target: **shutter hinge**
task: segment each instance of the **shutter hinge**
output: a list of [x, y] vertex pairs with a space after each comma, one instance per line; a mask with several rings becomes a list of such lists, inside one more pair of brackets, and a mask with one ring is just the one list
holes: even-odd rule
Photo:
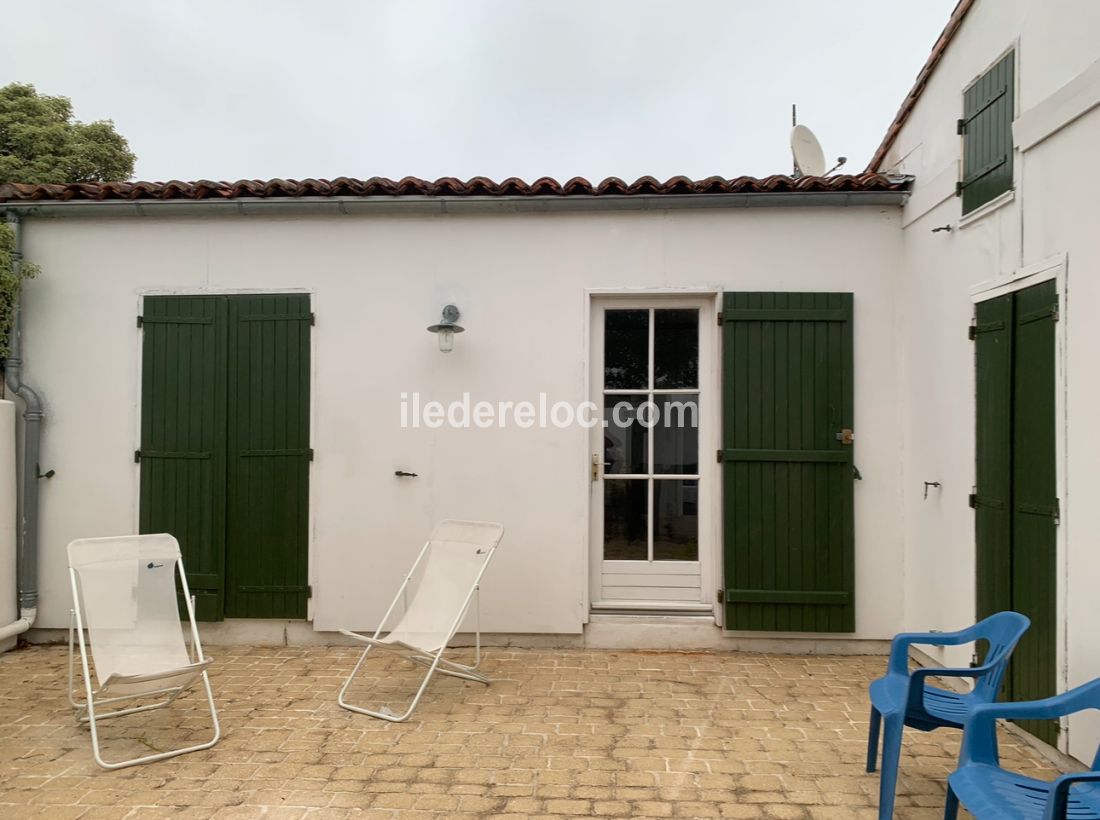
[[964, 135], [966, 131], [967, 121], [966, 119], [958, 119], [956, 126], [956, 131], [958, 135]]
[[136, 324], [138, 328], [142, 328], [143, 326], [143, 316], [139, 315], [136, 318]]
[[717, 463], [723, 463], [724, 459], [724, 452], [721, 448], [716, 451], [716, 459]]
[[136, 463], [140, 463], [141, 459], [141, 451], [139, 450], [135, 450], [134, 453], [134, 462]]
[[313, 448], [309, 448], [308, 451], [308, 459], [311, 463], [314, 459], [314, 452]]
[[1054, 500], [1054, 525], [1059, 527], [1061, 521], [1060, 499], [1056, 498]]
[[724, 589], [718, 589], [716, 592], [716, 599], [719, 604], [724, 603]]
[[311, 312], [309, 316], [309, 322], [311, 326], [315, 326], [316, 322], [315, 313]]
[[1059, 296], [1056, 294], [1052, 311], [1052, 318], [1055, 322], [1059, 321], [1060, 317], [1060, 303]]
[[968, 328], [968, 339], [971, 341], [975, 341], [977, 334], [977, 325], [972, 323]]
[[961, 197], [963, 193], [964, 188], [964, 184], [961, 180], [956, 182], [955, 191], [955, 197]]
[[307, 598], [312, 598], [313, 596], [312, 589], [312, 585], [307, 585], [305, 589], [305, 593]]
[[723, 313], [718, 311], [717, 316], [717, 324], [719, 327], [723, 326], [724, 320]]
[[968, 506], [973, 509], [976, 509], [977, 505], [977, 496], [976, 492], [971, 492], [968, 496]]

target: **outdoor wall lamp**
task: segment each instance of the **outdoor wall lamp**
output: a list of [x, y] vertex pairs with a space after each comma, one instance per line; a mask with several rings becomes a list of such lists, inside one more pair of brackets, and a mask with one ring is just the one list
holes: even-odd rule
[[447, 304], [442, 311], [442, 317], [439, 323], [429, 326], [427, 330], [438, 335], [439, 350], [444, 353], [452, 352], [454, 344], [454, 334], [463, 332], [464, 328], [456, 323], [461, 314], [454, 304]]

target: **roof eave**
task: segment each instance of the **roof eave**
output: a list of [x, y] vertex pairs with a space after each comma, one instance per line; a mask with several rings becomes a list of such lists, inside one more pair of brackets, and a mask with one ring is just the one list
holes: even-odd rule
[[0, 202], [0, 207], [29, 216], [148, 216], [181, 214], [198, 215], [301, 213], [334, 215], [383, 212], [420, 213], [487, 213], [630, 210], [708, 209], [712, 208], [901, 206], [909, 195], [906, 189], [875, 191], [799, 192], [750, 192], [723, 194], [641, 194], [584, 196], [406, 196], [253, 198], [230, 199], [18, 201]]

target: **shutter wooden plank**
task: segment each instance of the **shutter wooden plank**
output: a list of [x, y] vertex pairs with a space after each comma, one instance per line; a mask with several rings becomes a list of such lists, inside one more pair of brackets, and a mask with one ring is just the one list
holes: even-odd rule
[[217, 297], [148, 297], [143, 305], [142, 372], [141, 453], [139, 519], [139, 531], [145, 533], [169, 532], [179, 540], [190, 587], [196, 599], [196, 616], [203, 620], [220, 620], [223, 616], [225, 533], [224, 505], [225, 447], [224, 411], [226, 383], [226, 320], [224, 299]]
[[1014, 52], [1010, 52], [964, 92], [963, 178], [960, 184], [962, 195], [962, 212], [966, 214], [1013, 188], [1013, 166], [1014, 150], [1011, 131], [1014, 114], [1015, 79], [1014, 68]]
[[[1054, 280], [1016, 292], [1013, 376], [1012, 489], [1012, 608], [1028, 616], [1033, 623], [1013, 655], [1009, 671], [1013, 700], [1037, 700], [1056, 694], [1056, 518], [1048, 512], [1057, 508], [1055, 422], [1055, 322], [1056, 286]], [[1023, 728], [1050, 744], [1056, 743], [1057, 724], [1053, 721], [1021, 721]]]
[[723, 317], [724, 554], [727, 628], [733, 630], [854, 632], [854, 543], [851, 482], [852, 447], [836, 441], [835, 432], [852, 424], [851, 294], [728, 293], [724, 296]]
[[226, 612], [231, 617], [274, 618], [306, 618], [308, 591], [309, 362], [310, 296], [303, 294], [232, 296], [229, 301], [229, 358], [231, 367], [228, 439], [228, 515]]
[[976, 541], [977, 614], [980, 619], [999, 611], [1011, 609], [1011, 519], [1009, 510], [1011, 486], [1012, 329], [1013, 294], [980, 302], [976, 307], [977, 324], [990, 329], [975, 336], [976, 376], [976, 497], [975, 513]]

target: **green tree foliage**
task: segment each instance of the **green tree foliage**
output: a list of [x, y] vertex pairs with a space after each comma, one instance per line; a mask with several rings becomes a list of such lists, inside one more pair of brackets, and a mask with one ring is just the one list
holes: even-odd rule
[[[128, 179], [132, 175], [135, 159], [126, 140], [115, 131], [113, 123], [108, 120], [85, 123], [72, 120], [72, 106], [69, 98], [40, 95], [31, 84], [13, 83], [0, 88], [0, 182], [53, 183], [116, 181]], [[25, 262], [18, 273], [13, 259], [14, 237], [8, 225], [0, 220], [0, 359], [8, 355], [13, 311], [18, 299], [22, 279], [33, 277], [38, 271], [36, 266]]]
[[72, 120], [72, 105], [68, 98], [39, 95], [32, 85], [14, 83], [0, 88], [0, 182], [55, 183], [115, 181], [128, 179], [132, 175], [135, 159], [126, 140], [115, 131], [113, 123], [108, 120], [86, 123]]
[[27, 263], [22, 264], [20, 272], [16, 272], [13, 258], [14, 244], [14, 235], [6, 223], [0, 222], [0, 359], [9, 355], [9, 341], [14, 312], [23, 279], [34, 277], [38, 271], [37, 266]]

